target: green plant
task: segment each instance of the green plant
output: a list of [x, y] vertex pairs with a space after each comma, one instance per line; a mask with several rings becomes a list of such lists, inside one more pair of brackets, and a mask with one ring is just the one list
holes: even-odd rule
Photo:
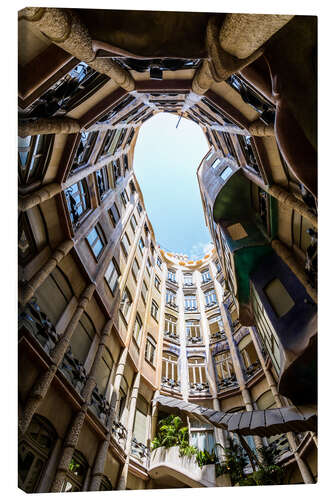
[[244, 450], [239, 444], [232, 440], [230, 440], [229, 447], [224, 449], [224, 460], [216, 466], [216, 475], [229, 474], [231, 481], [232, 485], [239, 484], [245, 477], [244, 473], [244, 469], [247, 463], [246, 455]]
[[216, 464], [218, 460], [216, 455], [214, 451], [210, 452], [206, 450], [197, 450], [196, 455], [196, 459], [197, 463], [201, 469], [204, 465]]

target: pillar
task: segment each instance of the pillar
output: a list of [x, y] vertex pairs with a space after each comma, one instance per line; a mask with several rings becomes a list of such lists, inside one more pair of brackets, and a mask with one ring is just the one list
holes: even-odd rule
[[140, 382], [140, 371], [135, 376], [131, 397], [129, 408], [129, 417], [127, 425], [127, 429], [128, 431], [126, 443], [125, 450], [126, 459], [121, 472], [118, 482], [117, 486], [117, 490], [125, 490], [126, 488], [128, 472], [129, 462], [130, 458], [132, 441], [134, 420], [135, 416], [137, 400]]
[[51, 8], [28, 7], [23, 9], [19, 12], [19, 19], [24, 19], [34, 24], [49, 40], [74, 56], [80, 61], [84, 61], [91, 67], [100, 73], [105, 74], [120, 86], [129, 91], [134, 90], [135, 86], [134, 80], [129, 72], [114, 61], [110, 59], [96, 59], [96, 54], [93, 49], [92, 40], [91, 36], [77, 14], [69, 9]]
[[274, 128], [274, 124], [271, 124], [267, 125], [262, 121], [258, 119], [251, 123], [248, 129], [251, 135], [254, 136], [260, 136], [258, 137], [265, 136], [273, 136], [275, 135]]
[[25, 283], [23, 287], [19, 289], [19, 293], [18, 294], [20, 303], [24, 305], [32, 298], [35, 292], [52, 272], [55, 268], [61, 261], [70, 251], [74, 247], [74, 242], [71, 240], [67, 240], [62, 242], [53, 253], [48, 262], [33, 276], [29, 282]]
[[23, 212], [39, 204], [43, 203], [43, 202], [52, 198], [62, 190], [60, 184], [54, 183], [44, 185], [41, 189], [40, 189], [28, 196], [18, 198], [18, 209]]
[[32, 418], [46, 395], [65, 353], [75, 329], [93, 294], [95, 289], [95, 284], [90, 284], [85, 290], [82, 295], [71, 320], [62, 336], [51, 353], [52, 362], [50, 366], [38, 379], [34, 385], [27, 399], [25, 406], [19, 419], [19, 427], [23, 435], [29, 427]]
[[303, 217], [307, 219], [317, 230], [318, 227], [318, 223], [316, 215], [301, 201], [297, 199], [294, 195], [290, 193], [280, 186], [277, 185], [273, 185], [268, 188], [263, 188], [271, 195], [275, 198], [280, 202], [298, 213]]
[[37, 120], [19, 121], [18, 128], [18, 134], [20, 137], [33, 136], [41, 134], [71, 134], [80, 132], [80, 125], [77, 120], [72, 118], [66, 117], [51, 117], [49, 118], [38, 118]]

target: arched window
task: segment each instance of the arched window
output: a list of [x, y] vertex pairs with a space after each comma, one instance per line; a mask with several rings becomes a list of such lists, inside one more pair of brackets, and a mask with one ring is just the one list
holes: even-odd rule
[[197, 384], [207, 384], [206, 367], [205, 358], [202, 356], [192, 356], [188, 358], [188, 366], [189, 378], [190, 386]]
[[110, 382], [112, 370], [114, 362], [111, 354], [108, 348], [104, 346], [102, 357], [98, 365], [95, 377], [98, 389], [100, 394], [105, 395], [107, 391]]
[[96, 332], [94, 325], [92, 321], [86, 312], [83, 312], [78, 324], [72, 336], [70, 341], [71, 349], [73, 356], [83, 364], [84, 364], [88, 354], [94, 337]]
[[192, 273], [184, 273], [184, 286], [193, 286], [193, 282], [192, 280], [193, 278]]
[[101, 479], [100, 488], [99, 486], [99, 491], [112, 491], [113, 489], [112, 484], [108, 478], [107, 476], [103, 475]]
[[35, 414], [25, 435], [19, 440], [18, 453], [18, 487], [27, 493], [32, 493], [36, 491], [39, 482], [46, 464], [55, 444], [57, 438], [57, 434], [53, 426], [46, 418]]
[[185, 321], [186, 329], [187, 343], [189, 344], [193, 344], [202, 342], [202, 338], [200, 330], [200, 321], [197, 319], [190, 319]]
[[42, 181], [47, 168], [53, 142], [55, 136], [48, 134], [44, 135], [40, 135], [23, 137], [18, 136], [18, 156], [19, 178], [19, 186], [22, 188], [37, 181]]
[[75, 450], [68, 469], [61, 491], [64, 492], [73, 492], [82, 491], [83, 486], [85, 478], [87, 473], [88, 467], [88, 463], [82, 453], [77, 450]]
[[153, 365], [154, 365], [155, 360], [156, 346], [156, 342], [152, 336], [148, 334], [147, 337], [146, 342], [145, 355], [145, 359], [150, 363]]
[[214, 289], [210, 289], [210, 290], [205, 291], [204, 296], [205, 294], [205, 299], [206, 307], [209, 307], [216, 304], [217, 302], [216, 293]]
[[177, 318], [169, 314], [165, 314], [165, 334], [174, 336], [177, 335]]
[[209, 317], [208, 320], [209, 324], [210, 336], [211, 340], [220, 340], [224, 332], [224, 330], [222, 318], [220, 314], [219, 314]]
[[165, 385], [169, 388], [179, 390], [178, 361], [178, 356], [172, 353], [163, 350], [162, 367], [162, 386]]

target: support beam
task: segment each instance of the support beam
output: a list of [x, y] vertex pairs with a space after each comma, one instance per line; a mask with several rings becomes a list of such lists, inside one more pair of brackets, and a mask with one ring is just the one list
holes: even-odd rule
[[21, 10], [19, 14], [19, 19], [24, 19], [35, 24], [48, 39], [71, 54], [79, 60], [87, 63], [91, 67], [100, 73], [105, 74], [120, 86], [128, 91], [134, 90], [135, 86], [134, 80], [129, 72], [111, 59], [96, 59], [96, 54], [93, 49], [92, 43], [92, 39], [87, 29], [76, 14], [69, 9], [53, 8], [28, 7]]
[[76, 133], [80, 132], [81, 128], [79, 122], [75, 119], [70, 118], [66, 117], [52, 117], [50, 118], [40, 118], [36, 120], [20, 121], [18, 125], [18, 135], [21, 137], [33, 136], [43, 134], [69, 134]]
[[47, 184], [37, 191], [28, 196], [23, 197], [19, 197], [18, 202], [18, 209], [23, 212], [35, 206], [40, 204], [45, 201], [52, 198], [56, 195], [61, 191], [61, 185], [56, 183], [50, 183], [52, 184]]

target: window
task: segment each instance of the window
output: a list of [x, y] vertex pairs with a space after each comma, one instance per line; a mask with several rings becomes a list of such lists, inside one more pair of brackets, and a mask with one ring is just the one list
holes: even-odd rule
[[161, 282], [158, 276], [156, 274], [154, 280], [155, 287], [159, 292], [160, 290], [160, 286]]
[[99, 491], [112, 491], [113, 489], [112, 484], [108, 478], [108, 477], [104, 475], [102, 476], [101, 477], [101, 481], [99, 489]]
[[81, 132], [80, 141], [72, 164], [71, 173], [78, 168], [87, 165], [90, 159], [98, 134], [98, 132], [87, 132], [83, 131], [85, 132]]
[[196, 319], [190, 319], [185, 321], [186, 331], [187, 340], [191, 343], [193, 342], [193, 343], [202, 341], [200, 329], [200, 321]]
[[106, 393], [109, 386], [113, 364], [113, 359], [109, 350], [104, 346], [103, 351], [102, 357], [100, 361], [97, 366], [95, 377], [99, 393], [105, 396]]
[[70, 462], [67, 474], [62, 487], [61, 492], [73, 492], [82, 491], [84, 480], [88, 470], [88, 464], [84, 456], [76, 449]]
[[139, 270], [139, 264], [136, 258], [135, 257], [133, 262], [132, 269], [132, 274], [135, 280], [136, 282], [137, 280], [137, 278]]
[[121, 240], [121, 246], [124, 253], [125, 257], [128, 257], [129, 251], [130, 253], [130, 248], [131, 244], [129, 239], [127, 233], [125, 232]]
[[139, 314], [136, 314], [135, 324], [134, 326], [133, 337], [135, 341], [138, 346], [140, 345], [142, 330], [142, 322], [141, 318]]
[[221, 270], [221, 265], [219, 261], [217, 260], [216, 259], [215, 263], [217, 271], [218, 274]]
[[145, 246], [144, 242], [142, 238], [143, 237], [141, 237], [138, 244], [141, 255], [143, 255], [143, 253]]
[[119, 184], [122, 178], [121, 171], [121, 167], [119, 159], [111, 162], [113, 176], [114, 184], [115, 185]]
[[184, 276], [184, 286], [192, 286], [193, 284], [192, 277], [192, 273], [185, 273]]
[[221, 335], [224, 331], [223, 323], [221, 315], [214, 315], [208, 319], [209, 325], [210, 335], [212, 339], [217, 338], [218, 338], [220, 333]]
[[144, 282], [143, 280], [141, 293], [144, 303], [146, 303], [147, 297], [148, 289], [147, 285], [145, 281]]
[[210, 274], [209, 269], [206, 269], [201, 272], [202, 278], [202, 282], [205, 283], [211, 280], [211, 278]]
[[202, 451], [206, 450], [210, 453], [214, 452], [215, 444], [215, 440], [213, 427], [211, 425], [204, 423], [200, 421], [191, 419], [190, 422], [190, 445], [194, 446]]
[[109, 211], [109, 215], [112, 223], [114, 227], [116, 226], [120, 218], [120, 216], [116, 203], [113, 203], [113, 204]]
[[117, 264], [115, 260], [116, 259], [112, 259], [109, 265], [105, 274], [105, 278], [109, 286], [112, 293], [114, 294], [117, 287], [120, 276], [121, 275]]
[[204, 293], [206, 305], [208, 307], [216, 304], [217, 303], [216, 294], [214, 289], [210, 289]]
[[313, 230], [313, 227], [310, 222], [295, 211], [293, 213], [293, 243], [305, 253], [307, 249], [311, 244], [311, 236], [308, 232], [309, 228]]
[[238, 223], [234, 224], [233, 224], [227, 227], [227, 230], [230, 236], [234, 241], [238, 241], [239, 240], [247, 237], [248, 235], [244, 228], [243, 228], [242, 224]]
[[174, 354], [164, 351], [163, 350], [162, 365], [162, 382], [169, 381], [173, 381], [177, 383], [178, 381], [178, 358], [179, 357]]
[[146, 343], [145, 354], [145, 358], [149, 363], [154, 364], [155, 358], [156, 347], [156, 343], [154, 339], [149, 335], [147, 337]]
[[57, 438], [57, 434], [52, 425], [45, 417], [35, 414], [33, 417], [28, 429], [24, 436], [19, 439], [18, 448], [18, 487], [27, 493], [35, 493], [39, 482], [44, 473], [44, 469], [55, 444]]
[[126, 190], [125, 190], [121, 193], [120, 197], [121, 195], [121, 200], [124, 208], [126, 207], [128, 202], [129, 202], [129, 198]]
[[147, 260], [147, 265], [146, 267], [148, 275], [150, 276], [151, 272], [151, 262], [149, 256]]
[[166, 303], [172, 306], [176, 306], [176, 296], [175, 292], [169, 289], [166, 289]]
[[108, 175], [107, 166], [106, 166], [95, 172], [96, 184], [97, 184], [98, 192], [100, 200], [103, 200], [105, 197], [110, 188]]
[[151, 310], [151, 315], [155, 318], [153, 319], [157, 320], [158, 310], [159, 309], [157, 303], [153, 300], [152, 299]]
[[129, 392], [128, 384], [125, 378], [123, 376], [120, 383], [119, 396], [119, 401], [118, 416], [118, 420], [121, 421], [125, 407], [126, 407], [127, 396]]
[[255, 154], [251, 142], [251, 136], [243, 136], [239, 135], [238, 138], [239, 143], [241, 147], [246, 162], [246, 166], [251, 168], [252, 169], [259, 175], [260, 175], [260, 170], [257, 163]]
[[172, 282], [175, 282], [176, 284], [176, 275], [174, 270], [168, 269], [167, 279]]
[[106, 241], [102, 230], [100, 224], [98, 224], [88, 233], [87, 238], [87, 240], [92, 251], [96, 259], [98, 260], [104, 247], [105, 247]]
[[255, 365], [259, 367], [261, 367], [260, 366], [256, 350], [252, 341], [250, 333], [244, 337], [241, 340], [238, 344], [238, 349], [241, 355], [245, 369], [247, 369]]
[[221, 161], [221, 160], [222, 159], [218, 158], [212, 163], [211, 167], [214, 169], [218, 166]]
[[220, 177], [221, 177], [223, 181], [225, 181], [229, 178], [232, 173], [232, 168], [229, 166], [228, 166], [220, 173]]
[[18, 156], [19, 178], [19, 185], [25, 185], [30, 184], [34, 181], [43, 177], [47, 167], [49, 157], [50, 157], [49, 153], [53, 142], [53, 136], [49, 135], [38, 135], [36, 136], [18, 137]]
[[186, 311], [190, 311], [197, 310], [197, 303], [196, 296], [194, 295], [185, 295], [184, 297], [185, 305], [185, 309]]
[[122, 314], [122, 315], [126, 321], [127, 322], [129, 318], [131, 306], [132, 304], [132, 298], [130, 293], [126, 287], [121, 298], [119, 309]]
[[165, 314], [165, 333], [168, 334], [177, 335], [177, 319], [173, 316], [169, 314]]
[[147, 441], [147, 428], [148, 430], [147, 421], [148, 409], [149, 407], [148, 403], [139, 393], [137, 400], [136, 410], [133, 431], [133, 435], [138, 442], [146, 445]]
[[75, 329], [70, 341], [70, 345], [73, 356], [83, 364], [84, 364], [87, 358], [93, 340], [96, 333], [94, 325], [88, 315], [84, 312], [81, 317]]
[[194, 389], [197, 384], [207, 384], [206, 370], [205, 365], [205, 358], [202, 356], [192, 356], [188, 358], [188, 365], [189, 379], [190, 387]]
[[221, 352], [221, 353], [217, 354], [213, 357], [214, 361], [217, 380], [218, 384], [224, 380], [232, 378], [235, 374], [234, 373], [234, 369], [231, 355], [229, 351]]
[[157, 258], [156, 262], [159, 268], [161, 269], [162, 263], [162, 261], [160, 257], [158, 255]]
[[288, 292], [279, 279], [275, 278], [263, 289], [275, 313], [278, 317], [282, 317], [286, 314], [294, 307], [295, 303], [291, 297]]
[[75, 227], [76, 226], [90, 207], [90, 199], [88, 187], [87, 183], [85, 179], [84, 179], [74, 184], [65, 190], [66, 199], [71, 221]]
[[124, 171], [127, 172], [129, 170], [128, 159], [127, 155], [123, 155], [123, 159]]
[[255, 320], [258, 332], [261, 339], [262, 343], [269, 355], [272, 361], [274, 367], [278, 375], [279, 374], [280, 368], [280, 352], [279, 348], [280, 342], [278, 337], [260, 300], [259, 296], [256, 291], [252, 283], [251, 284], [251, 292], [254, 315]]
[[138, 215], [140, 218], [142, 211], [143, 211], [142, 206], [140, 202], [138, 202], [137, 209]]
[[99, 153], [99, 156], [102, 157], [113, 154], [115, 149], [116, 141], [120, 134], [120, 131], [116, 129], [112, 129], [114, 130], [108, 130], [106, 134], [104, 139], [103, 144]]
[[130, 223], [131, 227], [133, 232], [134, 235], [136, 230], [137, 225], [137, 221], [134, 214], [131, 216]]

